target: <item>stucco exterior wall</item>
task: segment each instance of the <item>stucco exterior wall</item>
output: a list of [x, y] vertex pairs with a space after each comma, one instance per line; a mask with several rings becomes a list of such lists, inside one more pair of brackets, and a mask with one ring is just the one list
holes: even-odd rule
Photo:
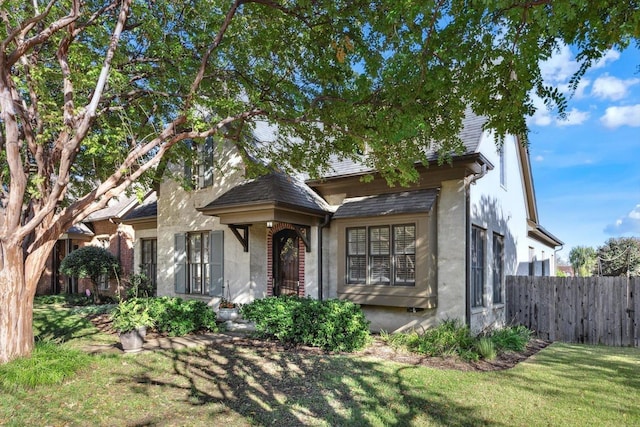
[[527, 212], [527, 202], [521, 161], [527, 162], [527, 159], [520, 159], [519, 141], [511, 135], [506, 138], [503, 145], [504, 177], [501, 183], [501, 157], [493, 135], [488, 132], [484, 132], [479, 149], [494, 166], [494, 170], [489, 170], [485, 175], [470, 186], [470, 207], [471, 223], [485, 230], [485, 268], [484, 307], [472, 308], [471, 317], [471, 327], [476, 331], [492, 325], [499, 326], [505, 324], [504, 285], [503, 290], [502, 302], [493, 303], [493, 234], [498, 234], [504, 237], [504, 275], [528, 275], [529, 271], [530, 248], [541, 257], [543, 252], [553, 268], [554, 249], [528, 237]]
[[[196, 209], [206, 205], [243, 180], [243, 174], [241, 158], [230, 144], [217, 148], [217, 159], [221, 168], [216, 170], [213, 185], [199, 190], [186, 191], [179, 183], [172, 180], [166, 180], [161, 184], [157, 205], [157, 289], [158, 295], [176, 296], [174, 285], [174, 238], [176, 234], [203, 231], [224, 230], [224, 273], [225, 295], [228, 291], [234, 295], [240, 295], [242, 290], [249, 289], [252, 280], [250, 272], [251, 254], [243, 252], [243, 247], [236, 239], [226, 225], [222, 225], [216, 217], [204, 215]], [[206, 295], [194, 295], [188, 294], [181, 297], [202, 299], [214, 304], [220, 301], [217, 297], [213, 299]]]

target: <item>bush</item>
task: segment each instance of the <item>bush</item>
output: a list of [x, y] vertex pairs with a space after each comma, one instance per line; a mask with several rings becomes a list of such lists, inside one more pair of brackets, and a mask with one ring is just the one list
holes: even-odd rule
[[60, 272], [66, 275], [81, 278], [88, 278], [92, 281], [94, 298], [99, 299], [99, 290], [98, 285], [101, 278], [105, 276], [111, 277], [120, 271], [120, 264], [117, 257], [104, 248], [95, 246], [85, 246], [71, 252], [64, 258], [60, 266]]
[[264, 337], [273, 337], [285, 343], [309, 345], [332, 351], [353, 351], [363, 348], [370, 341], [369, 324], [359, 306], [348, 301], [332, 300], [320, 301], [309, 298], [301, 298], [294, 296], [281, 296], [256, 300], [249, 304], [244, 305], [241, 309], [242, 318], [255, 322], [257, 333]]
[[497, 356], [497, 352], [496, 347], [494, 343], [490, 338], [486, 337], [482, 337], [477, 340], [476, 347], [478, 353], [483, 359], [488, 360], [494, 360]]
[[153, 326], [154, 322], [149, 313], [149, 305], [147, 300], [135, 298], [120, 302], [111, 313], [112, 325], [115, 330], [121, 333], [125, 333], [133, 331], [143, 327], [149, 327]]
[[147, 298], [155, 296], [155, 290], [153, 285], [151, 281], [145, 273], [139, 273], [135, 274], [131, 274], [125, 282], [126, 292], [126, 298], [133, 298], [142, 297]]
[[437, 326], [420, 334], [416, 331], [395, 334], [381, 333], [381, 338], [393, 347], [403, 347], [413, 352], [433, 357], [439, 357], [456, 355], [467, 361], [477, 361], [481, 357], [488, 360], [494, 359], [500, 351], [523, 351], [531, 336], [531, 332], [523, 326], [495, 330], [481, 337], [474, 337], [467, 326], [458, 320], [446, 320]]
[[165, 333], [171, 336], [181, 336], [201, 330], [218, 331], [215, 312], [202, 301], [194, 300], [185, 300], [175, 297], [159, 297], [157, 298], [149, 298], [149, 314], [155, 325], [155, 329], [161, 333]]
[[531, 338], [532, 334], [530, 330], [520, 324], [519, 326], [509, 327], [492, 331], [488, 335], [498, 351], [523, 351]]

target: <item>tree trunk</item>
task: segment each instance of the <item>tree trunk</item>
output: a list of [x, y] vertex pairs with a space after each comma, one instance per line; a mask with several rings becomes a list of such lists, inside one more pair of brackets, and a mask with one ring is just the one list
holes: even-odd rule
[[25, 263], [22, 246], [0, 243], [0, 250], [2, 254], [2, 264], [0, 272], [0, 365], [18, 357], [30, 355], [34, 345], [34, 337], [32, 325], [33, 313], [33, 300], [35, 293], [35, 283], [27, 284], [25, 273]]

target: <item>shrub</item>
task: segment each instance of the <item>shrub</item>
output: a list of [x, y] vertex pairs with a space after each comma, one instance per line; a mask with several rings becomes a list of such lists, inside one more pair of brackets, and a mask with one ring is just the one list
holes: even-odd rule
[[120, 302], [113, 311], [111, 316], [113, 329], [121, 333], [130, 332], [143, 327], [151, 327], [154, 323], [149, 313], [149, 305], [147, 300], [133, 298], [128, 300]]
[[426, 355], [432, 357], [439, 357], [456, 355], [466, 360], [478, 360], [479, 356], [475, 347], [475, 339], [472, 335], [468, 327], [458, 320], [445, 320], [434, 328], [428, 329], [421, 334], [414, 330], [410, 332], [386, 335], [386, 339], [390, 345], [397, 347], [404, 347], [413, 352]]
[[71, 252], [65, 257], [60, 266], [60, 271], [65, 275], [83, 278], [89, 278], [93, 286], [93, 293], [95, 298], [99, 299], [99, 291], [98, 284], [103, 276], [111, 277], [114, 273], [118, 273], [120, 269], [120, 264], [117, 257], [104, 248], [95, 246], [86, 246]]
[[491, 331], [488, 335], [498, 351], [520, 351], [524, 350], [532, 335], [531, 331], [522, 325], [520, 325]]
[[369, 324], [359, 306], [351, 302], [334, 299], [330, 300], [320, 301], [309, 298], [301, 298], [294, 296], [281, 296], [256, 300], [241, 307], [241, 313], [244, 318], [255, 322], [257, 333], [264, 337], [273, 337], [285, 343], [309, 345], [332, 351], [352, 351], [363, 348], [370, 341]]
[[139, 273], [135, 274], [131, 274], [125, 282], [126, 292], [126, 297], [131, 298], [142, 297], [147, 298], [155, 296], [155, 290], [151, 281], [145, 273]]
[[478, 353], [483, 359], [488, 360], [494, 360], [497, 356], [497, 352], [496, 347], [494, 343], [490, 338], [486, 337], [482, 337], [477, 340], [476, 347]]
[[149, 314], [155, 325], [155, 328], [158, 332], [165, 333], [171, 336], [182, 336], [197, 331], [202, 330], [217, 331], [216, 316], [212, 309], [204, 302], [196, 300], [185, 300], [175, 297], [159, 297], [149, 299]]

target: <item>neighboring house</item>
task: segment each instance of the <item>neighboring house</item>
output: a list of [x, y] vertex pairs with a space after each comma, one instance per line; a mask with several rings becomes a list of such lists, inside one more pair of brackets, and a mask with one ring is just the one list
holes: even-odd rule
[[[331, 171], [321, 179], [303, 181], [277, 172], [252, 180], [244, 180], [242, 160], [231, 144], [215, 148], [204, 146], [199, 167], [190, 169], [196, 190], [186, 191], [174, 181], [163, 181], [157, 201], [157, 294], [203, 299], [215, 306], [222, 296], [244, 303], [271, 295], [292, 294], [322, 299], [333, 298], [347, 299], [362, 305], [375, 330], [394, 331], [432, 326], [443, 319], [457, 318], [468, 322], [475, 331], [505, 323], [505, 275], [548, 275], [555, 270], [554, 249], [563, 243], [540, 226], [527, 150], [511, 135], [498, 150], [491, 132], [481, 130], [485, 120], [472, 114], [466, 118], [461, 136], [467, 152], [453, 157], [451, 164], [439, 165], [434, 153], [429, 167], [419, 166], [420, 180], [410, 188], [391, 188], [375, 172], [349, 161], [333, 162]], [[224, 173], [214, 173], [212, 158]], [[375, 177], [368, 183], [361, 178], [370, 173]]]
[[561, 272], [563, 274], [567, 277], [574, 277], [575, 275], [574, 271], [572, 266], [557, 266], [557, 272]]
[[[133, 228], [129, 225], [119, 223], [119, 220], [138, 204], [136, 197], [124, 197], [119, 200], [114, 200], [105, 208], [90, 214], [84, 221], [73, 226], [59, 238], [49, 259], [45, 270], [38, 284], [37, 294], [83, 293], [87, 289], [92, 290], [91, 282], [87, 279], [79, 279], [65, 276], [59, 272], [60, 262], [72, 251], [81, 247], [90, 245], [104, 247], [117, 256], [121, 264], [121, 272], [118, 278], [125, 278], [134, 271], [133, 244], [134, 240]], [[114, 295], [117, 291], [118, 279], [105, 277], [99, 284], [100, 293], [104, 295]]]
[[120, 219], [121, 223], [129, 226], [134, 230], [133, 235], [134, 239], [133, 254], [133, 264], [138, 272], [144, 273], [150, 280], [154, 288], [156, 287], [157, 267], [157, 199], [156, 192], [152, 191], [146, 195], [144, 199], [139, 203], [125, 215]]

